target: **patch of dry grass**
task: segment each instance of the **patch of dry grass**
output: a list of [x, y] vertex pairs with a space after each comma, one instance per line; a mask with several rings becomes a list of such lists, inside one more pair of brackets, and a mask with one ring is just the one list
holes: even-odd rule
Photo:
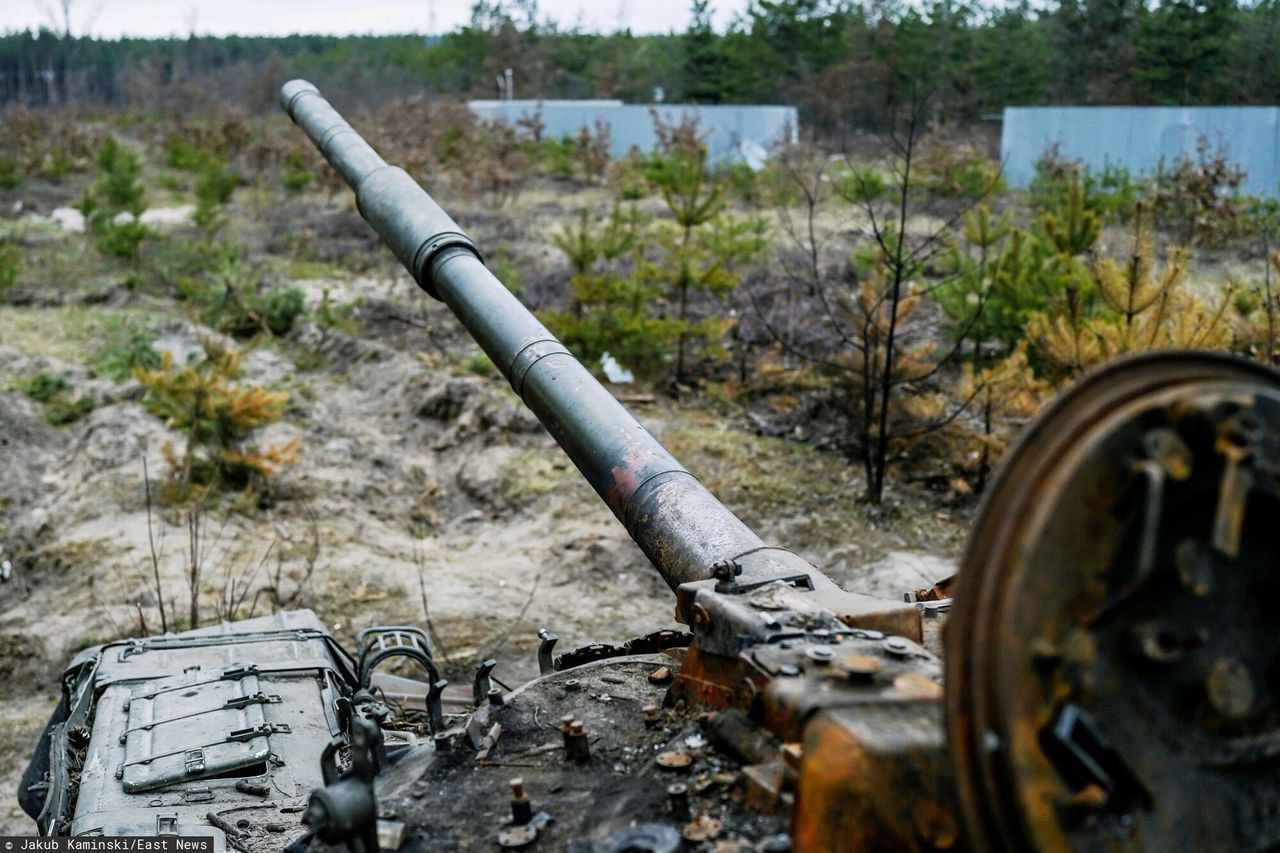
[[141, 310], [112, 310], [91, 306], [67, 305], [50, 308], [37, 308], [0, 305], [0, 343], [30, 356], [47, 356], [75, 363], [88, 363], [101, 346], [103, 340], [119, 335], [129, 322], [145, 320], [154, 315]]

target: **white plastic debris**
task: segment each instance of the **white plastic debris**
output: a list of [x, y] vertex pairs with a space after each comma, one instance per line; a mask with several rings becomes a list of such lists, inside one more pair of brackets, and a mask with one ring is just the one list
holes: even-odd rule
[[192, 221], [196, 210], [195, 205], [188, 204], [173, 207], [157, 208], [149, 208], [140, 215], [139, 220], [143, 225], [166, 226], [176, 226], [188, 224]]
[[85, 218], [82, 212], [72, 207], [60, 207], [51, 212], [50, 219], [66, 231], [81, 232], [85, 230]]
[[[147, 209], [137, 218], [142, 224], [157, 227], [167, 227], [185, 225], [192, 221], [196, 206], [188, 204], [179, 206]], [[70, 206], [57, 208], [50, 213], [48, 219], [66, 231], [83, 232], [86, 226], [85, 217], [80, 210]], [[116, 214], [114, 222], [119, 225], [129, 221], [134, 217], [126, 211]]]
[[634, 382], [634, 376], [632, 372], [623, 366], [609, 353], [605, 351], [600, 358], [600, 365], [608, 381], [613, 384], [629, 384]]
[[738, 162], [743, 163], [755, 173], [764, 168], [768, 161], [769, 157], [768, 151], [762, 145], [750, 140], [740, 140], [731, 156]]

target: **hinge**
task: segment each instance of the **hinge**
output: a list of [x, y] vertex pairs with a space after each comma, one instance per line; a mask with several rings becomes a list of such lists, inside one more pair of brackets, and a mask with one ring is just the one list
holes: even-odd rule
[[282, 702], [280, 695], [267, 695], [260, 692], [255, 694], [236, 697], [226, 700], [224, 707], [228, 709], [238, 709], [257, 704], [277, 704]]
[[229, 733], [226, 739], [230, 741], [247, 741], [257, 737], [269, 735], [275, 733], [291, 733], [291, 727], [286, 724], [264, 724], [257, 726], [233, 731]]
[[142, 646], [135, 643], [127, 646], [119, 651], [117, 658], [118, 662], [127, 663], [131, 657], [143, 654], [147, 650]]
[[813, 590], [813, 580], [811, 575], [803, 573], [793, 573], [795, 574], [758, 572], [739, 575], [732, 579], [719, 580], [715, 587], [715, 592], [723, 594], [742, 594], [772, 583], [780, 582], [786, 585], [805, 590]]

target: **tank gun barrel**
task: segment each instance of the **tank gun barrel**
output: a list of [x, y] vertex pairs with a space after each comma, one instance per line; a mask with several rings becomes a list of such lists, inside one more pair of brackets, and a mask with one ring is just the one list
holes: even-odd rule
[[311, 84], [295, 79], [280, 89], [280, 104], [355, 192], [359, 211], [425, 291], [447, 304], [631, 535], [673, 590], [685, 583], [711, 578], [714, 564], [753, 555], [752, 563], [767, 560], [775, 570], [783, 567], [826, 580], [815, 568], [788, 551], [770, 548], [681, 465], [521, 303], [485, 266], [472, 240], [405, 170], [387, 164]]

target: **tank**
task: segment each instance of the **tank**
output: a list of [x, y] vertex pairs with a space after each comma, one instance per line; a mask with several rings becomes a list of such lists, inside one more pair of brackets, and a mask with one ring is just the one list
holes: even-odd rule
[[[539, 678], [510, 690], [498, 684], [486, 660], [461, 692], [438, 677], [425, 633], [412, 625], [370, 629], [348, 655], [307, 612], [88, 649], [66, 670], [64, 698], [24, 779], [21, 799], [45, 835], [210, 835], [217, 850], [481, 850], [499, 848], [578, 851], [1139, 850], [1268, 849], [1280, 844], [1280, 643], [1270, 623], [1280, 542], [1270, 520], [1280, 508], [1280, 374], [1248, 360], [1173, 351], [1116, 363], [1082, 381], [1036, 418], [1006, 457], [979, 510], [958, 574], [894, 602], [847, 592], [801, 556], [763, 541], [702, 486], [485, 267], [479, 248], [404, 170], [386, 164], [309, 82], [284, 84], [280, 104], [355, 192], [359, 210], [424, 291], [448, 305], [622, 524], [672, 590], [680, 630], [560, 652], [552, 629], [539, 632]], [[385, 675], [380, 666], [407, 657], [426, 673], [420, 682]]]

